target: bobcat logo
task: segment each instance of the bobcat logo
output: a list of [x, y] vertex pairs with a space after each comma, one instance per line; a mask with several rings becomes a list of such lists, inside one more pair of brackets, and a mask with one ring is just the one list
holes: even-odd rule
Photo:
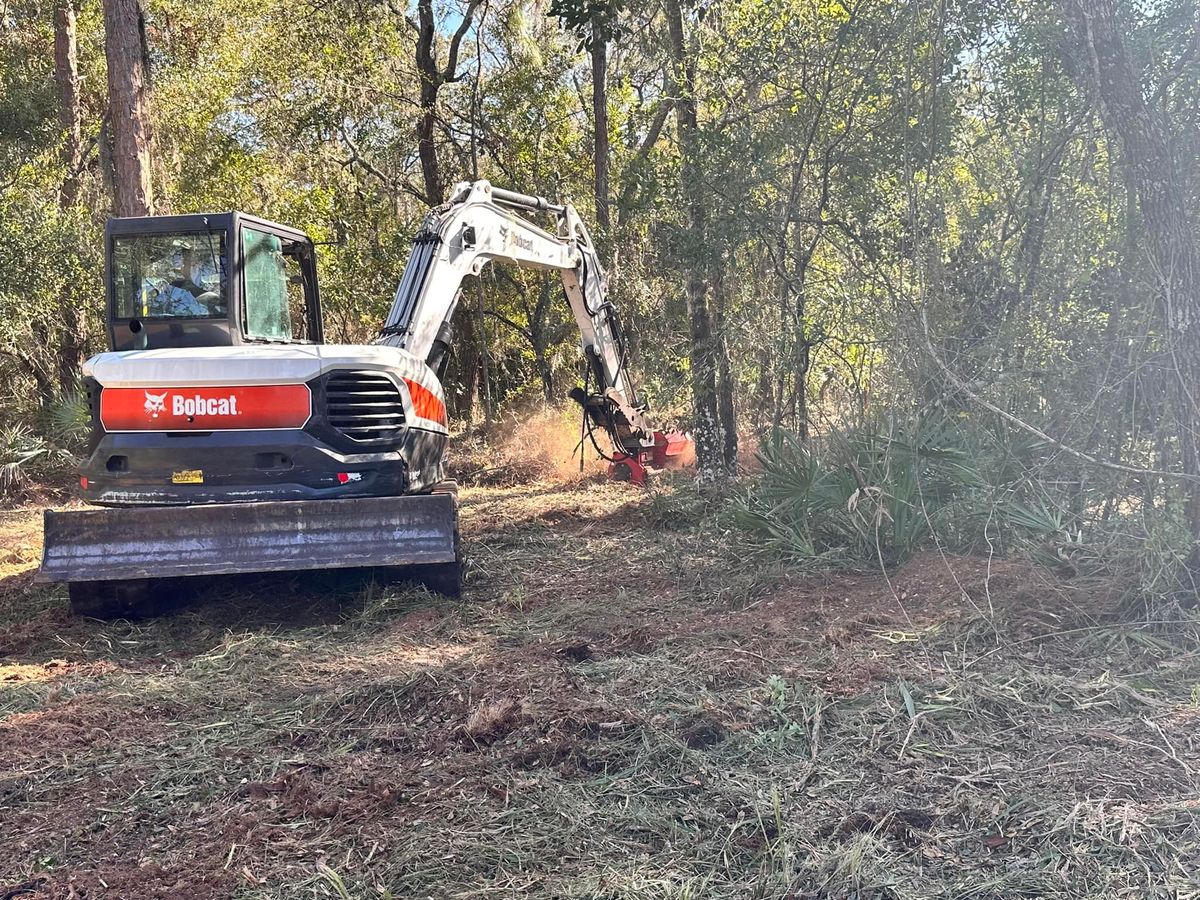
[[165, 392], [155, 395], [145, 390], [145, 401], [144, 408], [146, 413], [152, 418], [157, 418], [160, 412], [165, 412], [165, 398], [169, 392]]

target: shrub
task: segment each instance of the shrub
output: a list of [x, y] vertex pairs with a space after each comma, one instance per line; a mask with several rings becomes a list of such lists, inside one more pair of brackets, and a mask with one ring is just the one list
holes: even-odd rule
[[75, 463], [75, 457], [68, 451], [54, 444], [24, 425], [10, 425], [0, 429], [0, 498], [9, 499], [19, 496], [33, 488], [63, 481]]
[[976, 432], [960, 426], [947, 416], [939, 415], [906, 423], [878, 422], [806, 442], [783, 430], [772, 434], [759, 452], [763, 475], [738, 511], [738, 521], [770, 547], [794, 559], [846, 566], [896, 564], [935, 540], [950, 549], [967, 550], [979, 545], [1043, 539], [1066, 529], [1062, 517], [1045, 510], [1054, 509], [1029, 473], [1029, 459], [1037, 448], [1002, 432]]

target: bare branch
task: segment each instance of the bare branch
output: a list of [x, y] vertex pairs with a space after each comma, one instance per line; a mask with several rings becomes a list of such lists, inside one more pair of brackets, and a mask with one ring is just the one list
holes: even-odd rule
[[470, 0], [459, 26], [451, 38], [446, 65], [441, 74], [443, 82], [450, 83], [460, 80], [457, 74], [458, 57], [462, 40], [472, 24], [475, 12], [483, 0]]
[[[625, 171], [631, 171], [646, 160], [660, 136], [669, 115], [674, 107], [674, 101], [670, 98], [665, 98], [659, 102], [646, 133], [635, 152], [633, 160], [625, 167]], [[634, 189], [634, 181], [626, 180], [619, 195], [617, 204], [618, 222], [622, 220], [621, 211], [629, 205]]]
[[342, 141], [351, 154], [348, 159], [338, 161], [344, 166], [349, 167], [357, 165], [384, 185], [394, 193], [398, 192], [407, 194], [419, 200], [426, 205], [430, 205], [427, 195], [406, 179], [397, 179], [382, 170], [362, 153], [356, 142], [352, 139], [343, 126], [339, 125], [338, 131]]
[[529, 330], [496, 311], [488, 309], [484, 311], [484, 314], [492, 317], [506, 325], [518, 333], [533, 345], [532, 335]]
[[931, 358], [954, 387], [974, 402], [999, 416], [1009, 423], [1072, 456], [1094, 466], [1131, 475], [1150, 476], [1195, 483], [1200, 483], [1200, 476], [1157, 469], [1135, 467], [1098, 458], [1088, 453], [1069, 446], [977, 394], [943, 361], [932, 343], [926, 310], [922, 308], [920, 313], [925, 347]]

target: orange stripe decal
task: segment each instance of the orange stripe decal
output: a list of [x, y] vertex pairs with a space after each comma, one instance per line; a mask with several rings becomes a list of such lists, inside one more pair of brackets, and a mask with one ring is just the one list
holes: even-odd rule
[[447, 425], [447, 414], [444, 402], [425, 386], [414, 380], [405, 378], [405, 381], [411, 395], [415, 416], [436, 422], [444, 426]]

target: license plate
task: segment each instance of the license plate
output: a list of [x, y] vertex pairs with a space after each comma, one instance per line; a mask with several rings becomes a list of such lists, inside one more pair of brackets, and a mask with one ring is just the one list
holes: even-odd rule
[[172, 483], [177, 484], [202, 484], [204, 479], [202, 470], [184, 470], [172, 473]]

